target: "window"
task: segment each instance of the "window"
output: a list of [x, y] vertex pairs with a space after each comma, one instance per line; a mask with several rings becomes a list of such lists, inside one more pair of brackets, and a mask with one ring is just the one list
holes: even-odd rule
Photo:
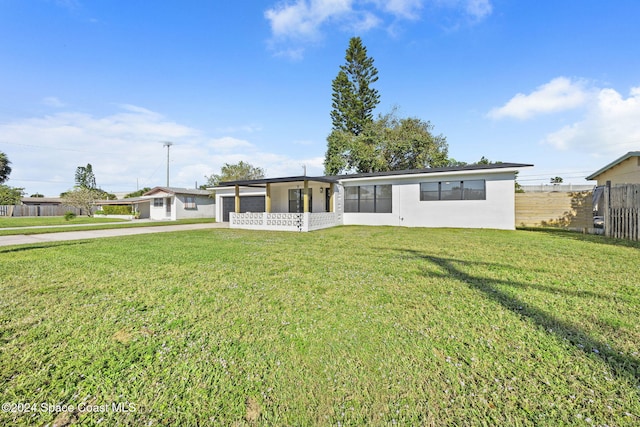
[[366, 185], [364, 186], [345, 187], [345, 212], [376, 213], [392, 213], [392, 189], [391, 185]]
[[154, 207], [163, 207], [163, 198], [154, 198]]
[[485, 181], [483, 180], [470, 180], [468, 181], [464, 181], [463, 194], [463, 200], [486, 200]]
[[449, 200], [486, 200], [486, 191], [485, 180], [466, 180], [464, 181], [452, 181], [430, 182], [425, 182], [420, 184], [420, 201], [426, 201]]
[[440, 200], [462, 200], [462, 181], [445, 181], [440, 183]]
[[[304, 189], [289, 189], [289, 213], [304, 213]], [[308, 189], [309, 199], [309, 212], [312, 212], [312, 189], [310, 188]]]
[[429, 182], [425, 183], [420, 183], [420, 200], [422, 201], [439, 200], [439, 182]]
[[195, 209], [197, 208], [196, 205], [195, 197], [191, 196], [186, 196], [185, 199], [184, 209]]

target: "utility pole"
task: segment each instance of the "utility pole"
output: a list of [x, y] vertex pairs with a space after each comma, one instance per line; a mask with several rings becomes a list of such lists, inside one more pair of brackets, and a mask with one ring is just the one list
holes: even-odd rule
[[173, 144], [173, 142], [168, 141], [164, 141], [163, 143], [163, 147], [167, 147], [167, 163], [166, 182], [166, 186], [169, 187], [170, 167], [169, 169], [170, 158], [169, 153], [170, 155], [170, 148]]

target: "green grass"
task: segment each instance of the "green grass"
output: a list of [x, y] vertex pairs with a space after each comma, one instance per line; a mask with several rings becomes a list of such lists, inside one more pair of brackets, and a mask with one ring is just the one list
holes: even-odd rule
[[[92, 218], [97, 221], [80, 222], [76, 224], [75, 219], [66, 223], [64, 227], [56, 227], [46, 228], [46, 226], [55, 224], [43, 224], [44, 228], [25, 228], [31, 225], [15, 226], [20, 228], [0, 230], [0, 236], [13, 235], [26, 235], [37, 234], [54, 233], [77, 230], [96, 230], [122, 228], [147, 227], [155, 226], [189, 224], [215, 222], [214, 218], [187, 219], [172, 221], [128, 221], [109, 219], [107, 221], [103, 218]], [[116, 222], [115, 224], [101, 224], [101, 222]], [[90, 220], [91, 218], [82, 218]]]
[[87, 224], [113, 222], [123, 222], [123, 219], [103, 218], [90, 217], [84, 216], [80, 216], [68, 221], [62, 216], [46, 217], [8, 217], [0, 216], [0, 228], [19, 227], [47, 226], [70, 225]]
[[640, 421], [640, 303], [639, 246], [579, 234], [513, 231], [341, 227], [310, 233], [274, 233], [221, 229], [0, 248], [0, 402], [89, 405], [133, 404], [134, 412], [0, 413], [0, 424], [41, 425], [55, 421], [94, 425], [549, 425], [638, 425]]

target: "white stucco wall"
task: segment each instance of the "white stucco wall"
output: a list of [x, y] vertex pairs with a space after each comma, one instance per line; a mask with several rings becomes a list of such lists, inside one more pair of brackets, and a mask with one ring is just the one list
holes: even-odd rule
[[[346, 225], [388, 225], [414, 227], [441, 227], [511, 229], [515, 229], [515, 211], [514, 172], [501, 172], [495, 173], [459, 173], [431, 174], [402, 178], [393, 178], [385, 177], [346, 181], [343, 186], [362, 185], [377, 185], [392, 184], [392, 213], [344, 213], [342, 222]], [[420, 201], [420, 183], [458, 180], [475, 180], [484, 178], [486, 185], [486, 200], [464, 200]]]
[[[175, 208], [173, 199], [172, 195], [162, 191], [153, 194], [150, 203], [150, 219], [155, 220], [176, 220], [175, 212]], [[166, 214], [166, 205], [168, 197], [171, 197], [171, 203], [172, 203], [170, 216]], [[154, 207], [154, 198], [163, 198], [163, 205], [160, 207]]]
[[[335, 201], [336, 223], [348, 225], [380, 225], [418, 227], [487, 228], [511, 230], [515, 228], [515, 210], [514, 173], [518, 168], [516, 169], [475, 170], [360, 178], [343, 179], [341, 183], [335, 185]], [[344, 187], [363, 185], [387, 185], [392, 185], [392, 213], [344, 213]], [[460, 200], [420, 201], [420, 182], [455, 181], [458, 180], [485, 180], [486, 200]], [[289, 212], [288, 201], [288, 189], [302, 188], [302, 183], [279, 183], [271, 185], [272, 213], [285, 213]], [[325, 212], [325, 194], [330, 184], [318, 183], [311, 183], [313, 194], [313, 213]], [[223, 212], [222, 196], [234, 196], [235, 189], [228, 187], [216, 189], [216, 215], [221, 219]], [[240, 191], [241, 196], [264, 196], [267, 191], [263, 188], [252, 188], [242, 187]], [[320, 194], [320, 186], [324, 190]]]
[[179, 219], [208, 218], [216, 218], [215, 199], [205, 196], [190, 196], [195, 198], [196, 205], [195, 209], [185, 209], [185, 203], [186, 199], [190, 195], [181, 194], [177, 194], [174, 199], [175, 216]]
[[[196, 203], [196, 209], [185, 209], [185, 201], [188, 195], [182, 194], [175, 195], [164, 192], [157, 192], [151, 196], [149, 207], [149, 218], [156, 220], [170, 220], [200, 218], [216, 218], [216, 205], [214, 199], [206, 196], [194, 196]], [[154, 198], [163, 198], [163, 207], [157, 207], [154, 206]], [[167, 215], [166, 208], [166, 204], [168, 200], [171, 204], [171, 212]]]

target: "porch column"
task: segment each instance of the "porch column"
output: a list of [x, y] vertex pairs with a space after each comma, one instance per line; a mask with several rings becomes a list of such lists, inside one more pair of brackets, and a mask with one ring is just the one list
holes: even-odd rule
[[240, 198], [239, 185], [235, 185], [235, 213], [240, 213]]
[[303, 203], [303, 212], [308, 214], [309, 210], [309, 199], [308, 195], [309, 189], [308, 180], [304, 180], [304, 184]]
[[328, 191], [330, 191], [329, 210], [329, 212], [334, 212], [334, 183], [330, 183], [330, 185]]
[[267, 213], [271, 213], [271, 185], [272, 184], [268, 183], [266, 185], [266, 189], [265, 208], [265, 212]]

